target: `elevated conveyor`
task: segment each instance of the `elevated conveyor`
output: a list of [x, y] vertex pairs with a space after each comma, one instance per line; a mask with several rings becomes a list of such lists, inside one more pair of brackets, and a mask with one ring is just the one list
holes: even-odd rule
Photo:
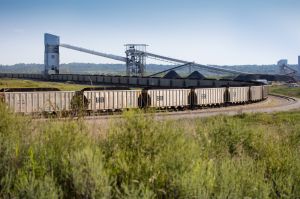
[[236, 75], [243, 74], [251, 74], [236, 70], [222, 68], [217, 66], [205, 65], [183, 60], [169, 57], [156, 54], [148, 52], [146, 52], [146, 44], [129, 44], [125, 45], [127, 49], [126, 50], [126, 57], [110, 54], [100, 52], [68, 44], [60, 43], [60, 40], [58, 36], [45, 33], [45, 74], [48, 74], [48, 70], [54, 70], [57, 75], [59, 72], [59, 51], [58, 46], [94, 55], [99, 56], [118, 61], [125, 62], [126, 66], [127, 76], [144, 76], [145, 72], [146, 64], [146, 57], [151, 58], [158, 59], [162, 61], [170, 62], [182, 65], [190, 65], [191, 62], [194, 67], [198, 67], [199, 69], [206, 70], [219, 73], [227, 73]]

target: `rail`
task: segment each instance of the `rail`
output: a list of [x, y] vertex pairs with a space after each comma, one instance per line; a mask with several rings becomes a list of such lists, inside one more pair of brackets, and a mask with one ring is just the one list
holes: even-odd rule
[[273, 94], [268, 94], [269, 96], [272, 95], [270, 96], [280, 97], [285, 99], [289, 101], [298, 101], [293, 97], [288, 96], [277, 94], [275, 94], [271, 93]]

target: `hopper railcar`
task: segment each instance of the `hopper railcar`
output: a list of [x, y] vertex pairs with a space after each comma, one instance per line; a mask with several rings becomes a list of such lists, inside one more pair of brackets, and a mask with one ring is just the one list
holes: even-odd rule
[[57, 91], [17, 92], [2, 92], [1, 95], [4, 101], [14, 112], [28, 114], [46, 112], [56, 112], [67, 111], [71, 112], [80, 107], [87, 112], [97, 112], [120, 111], [128, 109], [146, 108], [163, 109], [185, 109], [192, 108], [192, 109], [211, 106], [217, 106], [241, 104], [255, 102], [267, 99], [269, 90], [267, 85], [261, 85], [259, 86], [231, 87], [201, 88], [155, 89], [151, 88], [132, 90], [128, 88], [119, 88], [115, 89], [111, 88], [107, 88], [100, 90], [85, 89], [79, 92], [71, 91]]

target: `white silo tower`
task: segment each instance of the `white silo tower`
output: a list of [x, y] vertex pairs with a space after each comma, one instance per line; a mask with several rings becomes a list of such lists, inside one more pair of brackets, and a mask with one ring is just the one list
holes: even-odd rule
[[45, 69], [44, 73], [47, 75], [48, 75], [50, 70], [51, 70], [55, 71], [55, 75], [59, 73], [59, 45], [60, 43], [59, 38], [58, 36], [46, 33], [44, 35], [45, 52], [44, 59]]

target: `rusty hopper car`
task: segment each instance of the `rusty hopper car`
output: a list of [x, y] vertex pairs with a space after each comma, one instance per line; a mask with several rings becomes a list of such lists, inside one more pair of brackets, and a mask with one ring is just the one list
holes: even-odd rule
[[139, 99], [141, 95], [141, 90], [103, 90], [99, 91], [85, 91], [83, 92], [84, 98], [86, 98], [88, 103], [87, 108], [88, 111], [95, 111], [95, 112], [99, 111], [116, 110], [120, 110], [132, 108], [139, 108]]
[[251, 88], [247, 87], [229, 87], [228, 90], [228, 96], [229, 94], [228, 102], [233, 103], [244, 103], [249, 101], [249, 89]]
[[146, 90], [146, 92], [143, 96], [143, 100], [145, 103], [147, 107], [163, 108], [176, 107], [185, 107], [190, 105], [191, 99], [190, 101], [191, 96], [191, 94], [190, 96], [191, 90], [189, 89], [148, 89], [150, 90]]
[[76, 92], [70, 91], [43, 91], [41, 92], [4, 92], [4, 99], [7, 104], [14, 112], [28, 114], [36, 113], [49, 112], [67, 111], [71, 110], [71, 101]]
[[198, 88], [194, 90], [194, 98], [193, 105], [196, 106], [202, 106], [217, 105], [224, 104], [225, 102], [225, 100], [226, 88]]

